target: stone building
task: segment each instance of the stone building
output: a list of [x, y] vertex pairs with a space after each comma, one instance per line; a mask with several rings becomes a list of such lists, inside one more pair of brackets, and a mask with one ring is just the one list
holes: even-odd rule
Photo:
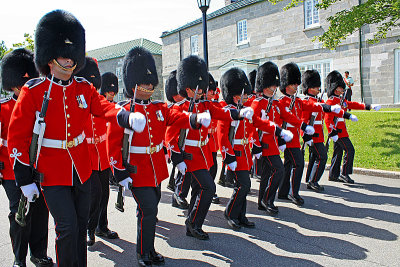
[[89, 56], [97, 59], [101, 75], [106, 72], [110, 72], [115, 73], [119, 80], [119, 94], [115, 97], [115, 101], [119, 101], [124, 99], [123, 91], [124, 85], [122, 76], [122, 72], [123, 60], [125, 56], [133, 47], [140, 46], [145, 48], [151, 52], [155, 60], [156, 66], [158, 72], [159, 80], [159, 85], [155, 89], [155, 91], [152, 97], [153, 99], [162, 100], [164, 99], [163, 87], [162, 70], [162, 46], [159, 44], [143, 38], [133, 40], [97, 49], [93, 50], [87, 52], [87, 56]]
[[[361, 98], [367, 103], [376, 103], [387, 104], [400, 103], [400, 53], [399, 44], [395, 41], [400, 38], [400, 29], [397, 28], [388, 34], [386, 39], [377, 44], [369, 44], [365, 41], [376, 32], [377, 27], [369, 25], [363, 27], [361, 32], [357, 32], [348, 37], [336, 50], [323, 49], [321, 43], [312, 41], [314, 37], [323, 33], [328, 27], [327, 17], [339, 11], [358, 4], [358, 0], [342, 0], [325, 10], [319, 10], [314, 7], [318, 0], [306, 0], [297, 7], [283, 11], [289, 0], [284, 1], [274, 5], [264, 0], [244, 0], [232, 1], [226, 0], [226, 6], [207, 15], [209, 67], [211, 73], [218, 80], [225, 71], [232, 67], [240, 67], [247, 73], [267, 61], [272, 61], [280, 67], [289, 62], [294, 62], [298, 64], [302, 71], [313, 68], [319, 71], [323, 80], [331, 70], [337, 70], [343, 74], [348, 70], [355, 81], [353, 89], [353, 99], [360, 102]], [[163, 63], [162, 74], [165, 80], [171, 70], [175, 70], [180, 60], [192, 53], [203, 57], [203, 42], [201, 18], [180, 27], [162, 34], [162, 53]]]

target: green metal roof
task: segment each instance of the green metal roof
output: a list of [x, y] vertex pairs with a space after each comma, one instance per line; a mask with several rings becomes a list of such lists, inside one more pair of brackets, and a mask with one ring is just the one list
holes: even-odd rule
[[150, 51], [154, 55], [162, 55], [162, 45], [143, 38], [133, 40], [105, 47], [89, 51], [87, 51], [87, 56], [95, 58], [99, 61], [107, 60], [115, 58], [123, 57], [134, 47], [140, 46], [145, 48]]
[[[215, 11], [207, 15], [207, 20], [209, 20], [219, 16], [221, 16], [239, 9], [256, 3], [266, 1], [264, 0], [240, 0], [240, 1], [233, 3]], [[163, 32], [161, 36], [161, 38], [165, 37], [174, 33], [190, 27], [198, 24], [202, 23], [202, 18], [199, 18], [176, 29], [169, 31]]]

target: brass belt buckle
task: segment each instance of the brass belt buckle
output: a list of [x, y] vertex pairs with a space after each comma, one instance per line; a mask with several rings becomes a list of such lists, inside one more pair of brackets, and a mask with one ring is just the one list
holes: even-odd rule
[[75, 140], [70, 140], [72, 141], [68, 141], [67, 144], [67, 148], [71, 148], [75, 146]]
[[97, 137], [95, 138], [94, 139], [94, 143], [96, 144], [100, 143], [100, 139], [101, 138]]

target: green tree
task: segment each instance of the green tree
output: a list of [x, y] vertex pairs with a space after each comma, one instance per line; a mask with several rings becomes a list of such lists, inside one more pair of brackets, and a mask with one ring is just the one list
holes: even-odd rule
[[[370, 43], [378, 43], [381, 39], [385, 39], [388, 33], [395, 28], [400, 26], [400, 0], [360, 0], [359, 5], [353, 6], [349, 9], [345, 9], [334, 14], [328, 17], [329, 29], [322, 34], [314, 39], [323, 43], [323, 46], [334, 50], [338, 45], [350, 35], [357, 31], [364, 25], [377, 25], [377, 31], [372, 38], [367, 40]], [[325, 10], [341, 0], [320, 0], [316, 8]], [[305, 0], [291, 0], [284, 10], [297, 6]], [[267, 0], [274, 4], [284, 0]], [[400, 42], [400, 38], [396, 41]]]
[[29, 33], [25, 33], [24, 36], [25, 40], [23, 42], [19, 43], [17, 43], [13, 44], [13, 48], [24, 48], [28, 49], [32, 51], [34, 51], [34, 41], [32, 37]]
[[4, 40], [2, 40], [0, 44], [0, 60], [2, 59], [7, 52], [8, 50], [5, 44]]

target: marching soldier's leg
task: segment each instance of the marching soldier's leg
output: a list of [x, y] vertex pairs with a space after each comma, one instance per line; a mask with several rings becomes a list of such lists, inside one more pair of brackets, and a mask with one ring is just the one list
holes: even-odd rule
[[265, 210], [264, 206], [262, 206], [261, 202], [263, 198], [265, 190], [267, 186], [268, 177], [270, 177], [272, 171], [269, 165], [267, 160], [264, 160], [262, 164], [267, 165], [262, 168], [263, 169], [262, 174], [260, 180], [259, 190], [258, 201], [258, 209], [261, 210]]
[[187, 209], [189, 205], [186, 200], [187, 195], [190, 187], [191, 176], [187, 173], [183, 176], [179, 171], [176, 178], [175, 190], [174, 194], [172, 196], [172, 206], [175, 207], [183, 209]]
[[340, 168], [343, 155], [343, 149], [339, 141], [340, 138], [339, 137], [338, 141], [334, 142], [334, 148], [333, 155], [331, 160], [331, 164], [329, 172], [329, 180], [332, 181], [339, 181], [338, 179], [340, 175]]
[[352, 174], [353, 170], [353, 166], [355, 151], [354, 147], [352, 143], [348, 137], [343, 137], [345, 138], [339, 138], [338, 141], [345, 153], [343, 161], [342, 172], [340, 176], [339, 175], [339, 180], [346, 183], [354, 183], [354, 180], [349, 177], [349, 174]]
[[87, 244], [88, 246], [92, 246], [95, 242], [95, 229], [98, 223], [99, 214], [100, 210], [100, 205], [99, 205], [102, 193], [102, 192], [99, 175], [99, 171], [93, 170], [91, 176], [88, 181], [89, 184], [90, 182], [90, 193], [91, 197], [90, 204], [90, 208], [88, 224], [88, 239]]
[[274, 205], [275, 195], [276, 197], [276, 192], [283, 178], [284, 172], [284, 167], [281, 159], [279, 155], [273, 155], [271, 156], [267, 156], [264, 160], [265, 164], [264, 168], [272, 170], [269, 173], [267, 185], [263, 193], [262, 204], [264, 209], [270, 214], [273, 215], [277, 214], [279, 212], [278, 208]]
[[315, 148], [313, 144], [312, 146], [309, 146], [309, 161], [305, 178], [305, 182], [308, 183], [310, 179], [310, 175], [316, 160], [316, 156], [314, 152]]
[[301, 152], [300, 148], [287, 148], [284, 152], [288, 151], [289, 158], [291, 159], [292, 163], [292, 167], [290, 177], [291, 175], [291, 186], [290, 191], [291, 189], [291, 194], [289, 194], [289, 197], [294, 204], [298, 205], [302, 205], [304, 204], [304, 200], [300, 197], [299, 193], [301, 181], [302, 176], [304, 167], [304, 158], [302, 153]]
[[[213, 164], [213, 165], [210, 169], [210, 174], [214, 181], [215, 183], [215, 180], [217, 172], [218, 167], [217, 158], [217, 152], [212, 152]], [[216, 193], [215, 193], [213, 197], [212, 203], [217, 204], [221, 203], [220, 202], [219, 198]]]
[[289, 199], [288, 196], [290, 188], [290, 180], [292, 168], [292, 161], [288, 149], [286, 148], [284, 152], [284, 175], [282, 180], [281, 181], [279, 188], [278, 198], [280, 199], [284, 199], [288, 200]]
[[[325, 146], [323, 143], [315, 143], [311, 148], [313, 152], [312, 152], [315, 157], [309, 177], [309, 182], [307, 186], [307, 188], [319, 192], [324, 190], [324, 188], [318, 184], [318, 183], [324, 172], [327, 160], [327, 154]], [[310, 168], [310, 163], [309, 166]]]
[[260, 159], [256, 159], [256, 163], [255, 167], [253, 164], [253, 168], [256, 168], [255, 172], [257, 176], [257, 177], [261, 177], [263, 171], [263, 167], [265, 166], [263, 163], [264, 160], [263, 157], [258, 158]]

